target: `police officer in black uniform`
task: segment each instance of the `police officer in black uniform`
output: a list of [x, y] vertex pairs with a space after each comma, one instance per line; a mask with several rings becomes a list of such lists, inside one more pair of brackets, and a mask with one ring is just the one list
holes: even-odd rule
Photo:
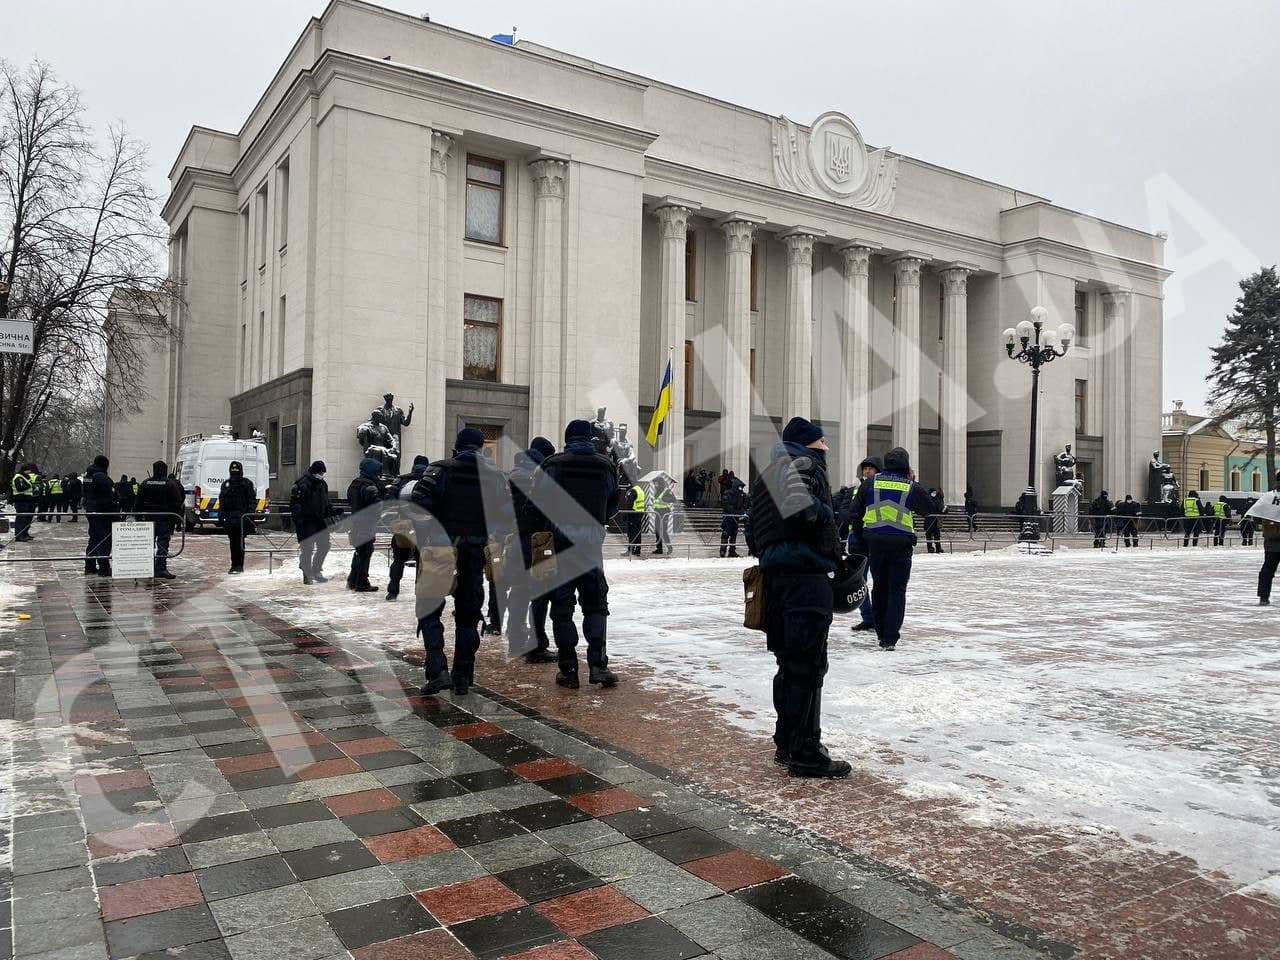
[[827, 445], [820, 426], [798, 416], [789, 421], [767, 467], [752, 487], [746, 545], [757, 558], [764, 578], [767, 648], [776, 657], [777, 671], [773, 681], [773, 698], [777, 717], [775, 762], [786, 765], [793, 776], [840, 778], [851, 774], [850, 763], [832, 759], [821, 740], [821, 701], [823, 681], [828, 669], [827, 640], [833, 612], [833, 593], [829, 575], [836, 570], [842, 552], [826, 467]]
[[1137, 517], [1141, 514], [1140, 506], [1133, 498], [1131, 494], [1126, 494], [1125, 499], [1119, 503], [1115, 505], [1114, 512], [1120, 518], [1120, 531], [1126, 547], [1138, 547]]
[[78, 514], [80, 509], [83, 490], [83, 484], [81, 478], [75, 474], [69, 474], [64, 481], [64, 493], [68, 509], [71, 514], [68, 522], [74, 523], [78, 522]]
[[[550, 597], [547, 593], [537, 593], [538, 587], [529, 574], [532, 564], [532, 535], [546, 527], [545, 519], [530, 497], [540, 464], [557, 451], [549, 439], [539, 436], [532, 440], [528, 449], [516, 454], [514, 467], [508, 476], [523, 566], [520, 570], [513, 570], [508, 605], [508, 649], [511, 654], [522, 653], [526, 663], [537, 664], [558, 662], [557, 655], [551, 652], [547, 626]], [[529, 632], [532, 627], [534, 643], [531, 648]]]
[[559, 665], [556, 684], [573, 690], [580, 687], [577, 652], [578, 634], [573, 618], [575, 603], [582, 607], [582, 633], [587, 642], [588, 682], [612, 688], [619, 678], [608, 668], [607, 646], [608, 588], [602, 554], [606, 523], [618, 512], [619, 488], [616, 468], [612, 460], [597, 452], [592, 442], [592, 429], [589, 421], [578, 419], [566, 425], [564, 451], [544, 459], [535, 481], [534, 500], [554, 533], [558, 584], [551, 598], [552, 633], [557, 646]]
[[88, 525], [88, 539], [85, 563], [85, 573], [111, 577], [112, 525], [120, 508], [120, 504], [116, 488], [109, 475], [109, 459], [104, 455], [98, 455], [87, 469], [84, 485], [84, 503]]
[[354, 549], [347, 581], [347, 588], [358, 592], [375, 592], [377, 588], [369, 582], [369, 570], [380, 511], [373, 507], [382, 500], [382, 491], [379, 482], [383, 465], [381, 461], [367, 456], [360, 462], [358, 475], [348, 487], [347, 496], [352, 516], [352, 525], [349, 534], [350, 543]]
[[503, 536], [512, 527], [511, 504], [505, 477], [483, 454], [484, 435], [476, 428], [465, 428], [457, 435], [453, 457], [430, 465], [415, 485], [409, 500], [431, 516], [414, 520], [418, 547], [454, 545], [456, 553], [456, 586], [453, 592], [455, 629], [454, 662], [451, 674], [444, 650], [443, 599], [430, 610], [418, 603], [418, 632], [422, 635], [426, 651], [426, 683], [422, 690], [429, 695], [451, 687], [459, 696], [467, 693], [474, 682], [474, 659], [480, 643], [479, 627], [484, 601], [484, 550], [492, 529]]
[[243, 573], [244, 563], [244, 545], [245, 533], [243, 523], [243, 516], [255, 512], [257, 500], [254, 484], [243, 475], [243, 464], [239, 461], [232, 461], [229, 466], [229, 477], [221, 484], [218, 501], [219, 522], [228, 535], [231, 563], [228, 573], [233, 574]]
[[1092, 501], [1090, 509], [1093, 519], [1093, 531], [1094, 537], [1093, 544], [1094, 548], [1105, 548], [1110, 519], [1114, 506], [1106, 490], [1102, 490], [1099, 496]]
[[721, 494], [722, 511], [720, 553], [721, 557], [739, 557], [736, 544], [742, 517], [746, 508], [745, 486], [732, 471], [727, 471]]
[[185, 501], [185, 491], [178, 479], [168, 476], [167, 465], [161, 459], [152, 464], [152, 475], [141, 482], [134, 506], [136, 518], [141, 521], [154, 523], [154, 537], [156, 550], [154, 562], [154, 577], [161, 579], [174, 579], [175, 575], [168, 570], [167, 561], [171, 537], [177, 520], [183, 512]]
[[330, 501], [326, 478], [327, 468], [323, 461], [317, 460], [312, 463], [305, 474], [296, 481], [291, 489], [290, 509], [295, 535], [299, 543], [299, 565], [302, 571], [304, 585], [328, 582], [322, 571], [324, 561], [330, 549], [329, 520], [338, 514]]

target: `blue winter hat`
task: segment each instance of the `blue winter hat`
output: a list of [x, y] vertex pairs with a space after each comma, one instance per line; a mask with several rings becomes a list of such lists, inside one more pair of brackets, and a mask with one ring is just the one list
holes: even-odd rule
[[310, 466], [308, 472], [312, 474], [323, 474], [327, 473], [327, 468], [323, 460], [315, 460]]
[[576, 419], [569, 422], [565, 429], [564, 437], [566, 444], [576, 439], [585, 439], [589, 440], [594, 436], [590, 422], [582, 419]]
[[419, 455], [414, 458], [413, 465], [414, 470], [420, 469], [425, 470], [430, 464], [429, 458], [424, 455]]
[[381, 475], [383, 464], [375, 459], [370, 457], [366, 457], [361, 461], [359, 469], [362, 476], [372, 479], [376, 479]]
[[787, 443], [792, 443], [807, 447], [812, 443], [824, 437], [824, 432], [818, 425], [809, 420], [802, 417], [796, 416], [789, 421], [783, 431], [782, 440]]
[[540, 453], [544, 458], [553, 455], [556, 451], [553, 443], [543, 436], [537, 436], [531, 441], [529, 449]]
[[467, 427], [460, 431], [457, 435], [455, 443], [455, 451], [459, 453], [468, 450], [478, 449], [484, 446], [484, 437], [480, 430], [471, 427]]

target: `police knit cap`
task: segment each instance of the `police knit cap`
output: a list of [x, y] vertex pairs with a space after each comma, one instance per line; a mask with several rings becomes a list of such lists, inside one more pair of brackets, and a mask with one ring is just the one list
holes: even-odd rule
[[312, 463], [309, 468], [309, 472], [313, 474], [323, 474], [327, 472], [326, 464], [321, 460], [317, 460]]
[[791, 419], [784, 428], [782, 436], [783, 441], [787, 443], [793, 443], [806, 447], [824, 437], [823, 429], [811, 421], [802, 417], [796, 416]]
[[530, 449], [539, 453], [545, 458], [555, 454], [555, 448], [553, 443], [545, 437], [538, 436], [533, 439], [530, 444]]
[[591, 439], [593, 434], [591, 425], [587, 420], [577, 419], [572, 421], [566, 426], [564, 436], [566, 444], [576, 439]]
[[109, 459], [104, 455], [99, 455], [94, 458], [93, 465], [94, 466], [100, 469], [105, 470], [109, 468]]
[[471, 449], [478, 449], [484, 445], [484, 437], [480, 430], [471, 427], [462, 429], [457, 435], [455, 445], [455, 450], [459, 452]]
[[908, 453], [904, 448], [896, 447], [887, 452], [884, 458], [884, 463], [886, 471], [904, 473], [910, 469], [910, 462]]
[[232, 461], [229, 466], [229, 473], [234, 476], [239, 476], [243, 474], [243, 467], [241, 461]]

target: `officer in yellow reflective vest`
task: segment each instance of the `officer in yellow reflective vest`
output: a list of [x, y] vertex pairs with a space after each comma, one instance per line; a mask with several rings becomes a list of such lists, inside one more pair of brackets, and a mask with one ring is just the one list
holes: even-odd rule
[[61, 515], [65, 506], [65, 498], [62, 481], [59, 476], [54, 475], [47, 481], [51, 505], [52, 515], [59, 524], [61, 521]]
[[641, 553], [641, 543], [646, 507], [646, 498], [644, 490], [637, 482], [631, 486], [623, 499], [628, 546], [626, 555], [638, 557]]
[[1198, 498], [1198, 491], [1192, 490], [1183, 501], [1184, 513], [1182, 522], [1184, 537], [1183, 544], [1184, 548], [1189, 545], [1198, 546], [1200, 527], [1200, 502]]
[[656, 543], [654, 554], [664, 554], [664, 545], [668, 554], [672, 552], [673, 522], [672, 482], [663, 476], [656, 479], [649, 500], [654, 517], [654, 528]]
[[867, 546], [869, 568], [873, 579], [872, 609], [880, 649], [895, 650], [905, 616], [906, 592], [910, 577], [913, 552], [917, 542], [913, 521], [916, 515], [930, 515], [934, 508], [926, 491], [916, 483], [907, 451], [902, 448], [893, 448], [884, 457], [884, 471], [864, 480], [855, 495], [852, 507], [852, 533]]
[[16, 514], [15, 542], [30, 542], [34, 540], [29, 531], [36, 506], [38, 479], [35, 464], [23, 464], [11, 481], [11, 498]]
[[1213, 546], [1223, 546], [1225, 541], [1225, 535], [1232, 512], [1224, 494], [1212, 506], [1214, 514], [1214, 523]]

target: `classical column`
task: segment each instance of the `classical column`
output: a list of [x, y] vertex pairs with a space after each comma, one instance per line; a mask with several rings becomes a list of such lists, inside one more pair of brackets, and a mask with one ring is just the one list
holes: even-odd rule
[[894, 306], [894, 358], [892, 444], [906, 449], [914, 464], [919, 464], [920, 390], [920, 272], [925, 261], [922, 256], [906, 253], [894, 260], [896, 287]]
[[[1104, 480], [1105, 488], [1113, 499], [1121, 499], [1129, 492], [1132, 454], [1129, 445], [1127, 387], [1128, 367], [1126, 361], [1128, 317], [1131, 293], [1125, 289], [1103, 293], [1103, 325], [1102, 334], [1103, 356], [1103, 400]], [[1097, 491], [1089, 491], [1091, 496], [1097, 496]]]
[[951, 503], [959, 503], [967, 485], [967, 435], [968, 413], [967, 368], [967, 279], [972, 270], [965, 264], [952, 264], [941, 272], [943, 291], [942, 316], [943, 342], [943, 372], [940, 410], [941, 444], [941, 486]]
[[420, 415], [424, 419], [426, 455], [433, 460], [447, 455], [452, 446], [445, 422], [446, 379], [449, 374], [449, 357], [452, 338], [450, 327], [455, 321], [461, 327], [461, 318], [453, 316], [448, 303], [448, 270], [447, 253], [449, 234], [449, 165], [454, 139], [446, 133], [433, 132], [431, 139], [429, 202], [429, 221], [427, 258], [428, 308], [426, 345], [426, 362], [423, 409]]
[[812, 265], [814, 240], [820, 233], [799, 228], [794, 228], [781, 236], [787, 248], [787, 286], [785, 358], [783, 424], [796, 415], [807, 418], [811, 415], [812, 327]]
[[724, 335], [723, 379], [720, 390], [722, 408], [720, 422], [723, 469], [732, 470], [738, 477], [749, 477], [751, 407], [751, 388], [749, 370], [751, 342], [751, 259], [756, 223], [750, 220], [728, 219], [720, 224], [726, 240], [726, 285]]
[[697, 205], [679, 202], [666, 198], [654, 211], [660, 226], [659, 334], [656, 373], [658, 383], [670, 358], [671, 364], [671, 407], [664, 424], [655, 457], [655, 465], [678, 480], [684, 475], [685, 402], [684, 359], [686, 320], [686, 237], [689, 217]]
[[870, 322], [869, 267], [873, 246], [857, 241], [839, 248], [844, 264], [843, 312], [844, 321], [842, 342], [844, 361], [844, 381], [842, 385], [840, 417], [841, 435], [838, 453], [839, 469], [836, 480], [840, 485], [857, 485], [857, 464], [869, 454], [867, 429], [870, 415]]
[[530, 165], [535, 194], [534, 215], [532, 326], [530, 381], [530, 436], [545, 436], [558, 443], [565, 425], [561, 422], [563, 401], [562, 338], [563, 310], [563, 204], [567, 163], [559, 160], [541, 158]]

